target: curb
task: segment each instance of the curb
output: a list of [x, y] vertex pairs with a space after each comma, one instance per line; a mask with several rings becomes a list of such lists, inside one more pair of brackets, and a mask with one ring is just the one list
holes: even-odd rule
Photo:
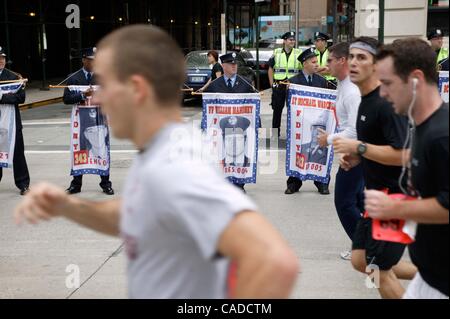
[[61, 95], [61, 97], [43, 100], [19, 105], [19, 109], [22, 110], [26, 110], [38, 107], [44, 106], [55, 103], [61, 102], [63, 101], [63, 97]]

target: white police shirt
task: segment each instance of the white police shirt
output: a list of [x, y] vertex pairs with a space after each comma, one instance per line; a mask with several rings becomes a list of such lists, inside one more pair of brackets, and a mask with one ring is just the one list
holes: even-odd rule
[[159, 132], [143, 152], [136, 157], [132, 166], [125, 185], [121, 215], [121, 234], [124, 239], [128, 262], [129, 297], [135, 298], [227, 298], [227, 277], [229, 261], [218, 256], [217, 251], [218, 240], [236, 213], [248, 210], [257, 210], [255, 204], [237, 188], [229, 183], [218, 170], [196, 158], [186, 158], [194, 152], [195, 146], [191, 139], [192, 131], [182, 124], [170, 124]]

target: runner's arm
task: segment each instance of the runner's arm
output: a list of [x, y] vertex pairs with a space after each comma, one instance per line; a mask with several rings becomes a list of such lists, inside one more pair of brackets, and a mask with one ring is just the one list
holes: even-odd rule
[[27, 220], [30, 224], [35, 224], [42, 220], [49, 220], [52, 218], [61, 216], [71, 220], [91, 229], [110, 235], [115, 236], [119, 236], [120, 207], [121, 203], [119, 199], [101, 202], [97, 202], [89, 201], [68, 195], [60, 188], [50, 184], [42, 183], [32, 187], [29, 192], [15, 210], [14, 217], [17, 224], [21, 224], [23, 220]]
[[[367, 190], [365, 193], [365, 207], [370, 217], [383, 220], [388, 219], [398, 219], [411, 220], [418, 223], [429, 224], [449, 224], [449, 212], [448, 207], [444, 207], [442, 197], [439, 201], [436, 197], [431, 198], [414, 200], [404, 200], [402, 201], [393, 199], [384, 193], [376, 190]], [[448, 204], [448, 192], [447, 194], [446, 204]]]
[[227, 256], [238, 266], [238, 274], [235, 298], [285, 298], [289, 297], [299, 270], [298, 259], [279, 234], [264, 218], [255, 212], [247, 211], [236, 215], [219, 239], [218, 250], [222, 255]]
[[[367, 150], [362, 156], [368, 159], [379, 163], [385, 165], [398, 166], [402, 166], [402, 149], [396, 149], [389, 145], [377, 145], [366, 143]], [[338, 137], [333, 140], [333, 145], [335, 152], [340, 153], [344, 153], [357, 154], [358, 145], [363, 142], [357, 140], [346, 138]]]

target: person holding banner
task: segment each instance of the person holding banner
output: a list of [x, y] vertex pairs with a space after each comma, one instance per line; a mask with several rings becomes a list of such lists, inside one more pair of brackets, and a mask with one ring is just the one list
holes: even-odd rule
[[[341, 137], [356, 139], [356, 121], [358, 110], [361, 100], [361, 95], [358, 88], [350, 79], [350, 72], [348, 64], [349, 46], [348, 42], [342, 42], [329, 47], [328, 65], [330, 73], [337, 78], [338, 82], [337, 89], [336, 112], [339, 133], [329, 134], [322, 130], [318, 138], [319, 145], [323, 146], [332, 145], [334, 139]], [[362, 165], [360, 164], [347, 171], [340, 167], [336, 175], [334, 203], [341, 223], [351, 241], [358, 222], [364, 210], [364, 182]], [[351, 251], [343, 251], [340, 256], [345, 260], [351, 260]]]
[[[323, 77], [316, 74], [318, 70], [318, 62], [317, 55], [314, 49], [312, 48], [304, 51], [298, 58], [298, 60], [302, 66], [302, 71], [297, 75], [289, 79], [289, 83], [321, 88], [327, 88], [327, 82]], [[287, 189], [285, 190], [285, 194], [290, 195], [299, 191], [303, 183], [301, 179], [290, 175], [287, 181]], [[328, 182], [324, 183], [316, 181], [313, 182], [317, 188], [319, 193], [323, 195], [329, 195], [329, 174], [328, 177]], [[324, 158], [326, 162], [327, 151], [326, 147], [319, 147], [316, 150], [313, 155], [318, 156], [319, 154], [322, 158], [315, 162], [323, 162]], [[302, 145], [302, 150], [306, 150], [312, 147], [310, 145]], [[317, 138], [313, 137], [311, 143], [317, 143]], [[313, 161], [313, 157], [308, 160]], [[319, 133], [318, 130], [316, 135]]]
[[[22, 124], [20, 112], [18, 105], [25, 102], [25, 89], [22, 83], [18, 83], [17, 88], [12, 92], [3, 94], [0, 86], [0, 144], [3, 144], [3, 152], [0, 148], [0, 155], [6, 154], [5, 149], [9, 130], [12, 125], [5, 117], [7, 112], [7, 108], [11, 108], [11, 117], [15, 123], [15, 130], [12, 162], [14, 178], [16, 187], [20, 190], [20, 194], [24, 195], [28, 192], [30, 183], [30, 178], [24, 151], [24, 141], [22, 131]], [[11, 84], [21, 79], [20, 75], [5, 68], [6, 64], [6, 53], [0, 45], [0, 81], [12, 81]], [[1, 182], [3, 172], [2, 165], [0, 165], [0, 180]], [[6, 127], [2, 127], [2, 123], [4, 123]]]
[[[357, 85], [360, 90], [362, 96], [356, 123], [357, 139], [338, 137], [333, 140], [334, 152], [343, 154], [340, 165], [345, 170], [349, 170], [357, 165], [362, 164], [366, 189], [383, 190], [390, 194], [401, 193], [400, 177], [408, 125], [406, 117], [395, 114], [391, 104], [380, 96], [380, 83], [376, 68], [376, 57], [379, 45], [378, 41], [369, 37], [361, 37], [355, 39], [350, 45], [349, 64], [351, 81]], [[353, 267], [362, 273], [369, 274], [375, 271], [379, 282], [379, 293], [384, 298], [401, 298], [405, 290], [398, 279], [413, 279], [417, 269], [410, 263], [400, 261], [406, 246], [402, 243], [374, 239], [372, 233], [373, 220], [366, 215], [358, 221], [353, 238], [351, 259]]]
[[317, 73], [323, 76], [328, 81], [327, 85], [329, 89], [335, 89], [337, 83], [335, 77], [331, 75], [330, 70], [328, 66], [329, 49], [328, 48], [328, 40], [331, 38], [327, 34], [317, 31], [314, 35], [314, 41], [316, 56], [317, 54], [319, 68]]
[[[225, 152], [224, 165], [231, 165], [241, 167], [246, 167], [250, 166], [250, 159], [244, 154], [247, 147], [246, 141], [247, 135], [246, 131], [250, 125], [250, 121], [244, 117], [232, 116], [220, 120], [220, 127], [222, 131], [224, 150]], [[237, 74], [237, 66], [236, 53], [232, 52], [221, 56], [220, 58], [222, 63], [224, 73], [222, 77], [218, 78], [214, 81], [206, 88], [205, 93], [228, 93], [232, 94], [239, 93], [256, 93], [255, 88], [250, 84], [244, 78]], [[233, 184], [241, 189], [245, 192], [245, 184], [241, 183], [233, 182]], [[235, 157], [240, 157], [242, 160], [236, 160]]]
[[290, 31], [285, 33], [282, 37], [283, 41], [283, 48], [278, 48], [274, 50], [274, 55], [268, 60], [269, 67], [268, 74], [270, 86], [272, 87], [272, 98], [271, 102], [273, 113], [272, 128], [277, 129], [279, 138], [280, 133], [282, 114], [286, 101], [286, 85], [281, 83], [286, 81], [297, 74], [301, 69], [301, 65], [298, 60], [299, 55], [302, 53], [302, 49], [295, 48], [296, 45], [295, 40], [295, 32]]
[[396, 219], [412, 221], [418, 224], [415, 234], [415, 242], [409, 245], [409, 250], [412, 261], [418, 268], [418, 272], [402, 297], [408, 299], [449, 299], [449, 162], [449, 105], [443, 101], [437, 89], [435, 64], [435, 55], [426, 42], [420, 39], [408, 38], [395, 41], [382, 48], [378, 54], [378, 70], [381, 82], [380, 94], [392, 103], [396, 113], [409, 115], [412, 127], [411, 146], [412, 152], [408, 160], [408, 187], [403, 191], [416, 200], [393, 200], [382, 192], [375, 190], [366, 191], [366, 208], [370, 217], [383, 220]]
[[[87, 48], [82, 51], [82, 59], [83, 67], [68, 78], [67, 83], [68, 86], [88, 86], [95, 84], [95, 77], [93, 71], [93, 61], [95, 57], [96, 48]], [[75, 113], [77, 116], [85, 112], [81, 112], [79, 107], [87, 104], [94, 90], [89, 87], [86, 91], [72, 90], [68, 87], [64, 91], [63, 100], [65, 104], [73, 104]], [[73, 194], [81, 192], [82, 182], [83, 175], [72, 170], [73, 178], [70, 185], [66, 190], [69, 194]], [[107, 125], [101, 123], [107, 123], [99, 109], [96, 113], [96, 119], [103, 127], [99, 135], [100, 143], [89, 143], [90, 146], [101, 143], [102, 145], [106, 143], [109, 147], [109, 134], [105, 133], [102, 142], [102, 132], [107, 130]], [[113, 195], [114, 193], [110, 179], [109, 173], [106, 175], [100, 175], [101, 181], [100, 186], [105, 194], [109, 195]], [[88, 138], [87, 135], [93, 135], [83, 130], [80, 134], [72, 133], [78, 135], [81, 143]], [[81, 150], [85, 150], [82, 147]], [[105, 138], [107, 139], [105, 143]]]
[[208, 86], [211, 82], [220, 77], [223, 75], [223, 69], [220, 63], [218, 62], [219, 58], [218, 52], [214, 50], [210, 50], [207, 54], [208, 64], [212, 65], [211, 74], [210, 78], [208, 80], [203, 87], [198, 90], [198, 92], [203, 92]]
[[279, 233], [269, 222], [258, 213], [255, 204], [244, 194], [225, 180], [215, 167], [196, 155], [197, 129], [182, 123], [180, 88], [185, 80], [184, 55], [171, 36], [161, 29], [151, 25], [130, 25], [114, 31], [101, 40], [94, 68], [102, 89], [94, 96], [95, 103], [101, 105], [110, 122], [112, 130], [117, 137], [130, 139], [139, 151], [128, 174], [122, 198], [100, 202], [70, 196], [56, 186], [47, 183], [34, 186], [28, 196], [16, 207], [15, 216], [17, 224], [24, 220], [34, 223], [54, 217], [62, 216], [98, 231], [123, 238], [128, 265], [128, 288], [130, 298], [218, 299], [227, 298], [288, 298], [294, 286], [299, 270], [297, 257]]

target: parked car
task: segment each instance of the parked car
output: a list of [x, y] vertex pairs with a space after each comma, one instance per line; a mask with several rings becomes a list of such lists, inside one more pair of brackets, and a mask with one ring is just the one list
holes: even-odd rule
[[[209, 65], [207, 55], [207, 51], [192, 51], [187, 54], [185, 58], [186, 68], [186, 73], [185, 88], [191, 88], [195, 91], [203, 87], [211, 76], [211, 65]], [[186, 96], [190, 95], [187, 92], [185, 95]]]
[[[191, 88], [195, 91], [203, 87], [211, 76], [211, 71], [212, 65], [208, 65], [207, 52], [209, 51], [192, 51], [187, 54], [185, 58], [186, 64], [186, 77], [185, 88]], [[255, 84], [256, 74], [252, 68], [247, 63], [239, 52], [235, 52], [237, 53], [238, 70], [238, 74], [245, 78], [253, 85]], [[186, 93], [185, 96], [186, 97], [190, 94]]]

